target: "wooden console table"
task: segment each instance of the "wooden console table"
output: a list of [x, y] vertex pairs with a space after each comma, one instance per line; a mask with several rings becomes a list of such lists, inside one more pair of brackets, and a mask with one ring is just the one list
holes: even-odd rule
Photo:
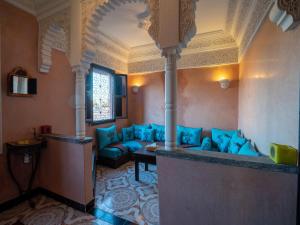
[[[21, 144], [17, 142], [12, 142], [6, 143], [7, 149], [7, 158], [8, 170], [11, 177], [16, 186], [17, 186], [20, 196], [29, 194], [32, 188], [32, 186], [37, 170], [40, 159], [40, 153], [44, 142], [40, 140], [30, 140], [29, 142], [25, 144]], [[27, 187], [23, 190], [21, 185], [18, 181], [14, 173], [13, 172], [11, 164], [12, 156], [13, 155], [21, 155], [25, 157], [26, 155], [30, 158], [30, 162], [32, 166], [32, 170], [29, 179]], [[29, 201], [30, 206], [33, 208], [35, 206], [33, 202]]]

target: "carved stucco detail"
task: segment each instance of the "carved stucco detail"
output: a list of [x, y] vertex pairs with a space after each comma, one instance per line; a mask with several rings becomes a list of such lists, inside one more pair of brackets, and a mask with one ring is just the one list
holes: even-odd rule
[[147, 5], [150, 17], [149, 19], [150, 23], [150, 25], [148, 31], [149, 35], [150, 35], [158, 47], [159, 45], [158, 41], [159, 29], [159, 0], [147, 0]]
[[269, 15], [270, 20], [282, 29], [284, 32], [292, 29], [296, 27], [300, 22], [300, 1], [298, 0], [277, 0], [274, 5]]
[[181, 48], [185, 48], [190, 40], [194, 37], [196, 33], [195, 15], [196, 5], [196, 1], [198, 0], [180, 0], [180, 4], [179, 29], [179, 35]]
[[251, 42], [262, 22], [270, 8], [275, 0], [229, 0], [229, 5], [227, 13], [226, 26], [225, 24], [226, 32], [232, 35], [236, 42], [239, 47], [239, 62], [247, 50]]
[[[101, 57], [101, 55], [97, 55], [95, 48], [95, 46], [101, 44], [101, 39], [99, 39], [100, 29], [99, 31], [99, 26], [102, 20], [103, 16], [112, 11], [117, 7], [121, 5], [121, 4], [125, 4], [135, 2], [145, 2], [145, 0], [121, 0], [123, 1], [117, 0], [81, 0], [82, 16], [82, 63], [81, 61], [82, 70], [87, 73], [91, 63], [97, 58]], [[108, 64], [108, 59], [104, 61]], [[103, 48], [107, 48], [104, 45]], [[111, 56], [110, 54], [110, 58], [114, 58]]]
[[97, 50], [96, 51], [96, 56], [94, 59], [93, 63], [107, 67], [123, 73], [127, 73], [128, 71], [128, 66], [127, 62], [125, 62], [114, 57], [104, 52]]
[[252, 14], [251, 19], [247, 25], [246, 31], [242, 38], [240, 43], [239, 44], [239, 56], [243, 56], [251, 42], [262, 22], [271, 5], [272, 5], [273, 0], [261, 0], [257, 1]]
[[52, 49], [56, 49], [60, 51], [65, 52], [67, 56], [69, 56], [70, 46], [70, 10], [71, 9], [67, 8], [48, 17], [44, 19], [39, 21], [39, 54], [38, 52], [39, 71], [44, 73], [48, 73], [51, 67], [52, 63]]
[[294, 21], [296, 22], [300, 20], [300, 1], [298, 0], [278, 0], [278, 7], [282, 10], [288, 12], [286, 13], [292, 16]]
[[[226, 64], [233, 64], [238, 63], [238, 48], [232, 48], [230, 49], [226, 49], [218, 50], [207, 52], [202, 52], [193, 54], [183, 55], [181, 57], [178, 61], [178, 69], [189, 68], [195, 68], [197, 67], [208, 66]], [[164, 70], [164, 63], [165, 63], [164, 59], [160, 58], [161, 59], [156, 59], [145, 61], [137, 62], [133, 62], [128, 64], [128, 73], [131, 74], [138, 73], [155, 72]]]
[[[194, 37], [188, 45], [188, 47], [183, 49], [181, 53], [182, 56], [196, 53], [213, 51], [217, 49], [226, 49], [237, 48], [236, 42], [231, 36], [227, 34], [223, 31], [217, 31], [203, 34], [199, 34]], [[130, 51], [129, 59], [129, 63], [135, 62], [146, 61], [155, 59], [159, 59], [161, 57], [161, 53], [159, 49], [154, 44], [145, 45], [133, 48]]]

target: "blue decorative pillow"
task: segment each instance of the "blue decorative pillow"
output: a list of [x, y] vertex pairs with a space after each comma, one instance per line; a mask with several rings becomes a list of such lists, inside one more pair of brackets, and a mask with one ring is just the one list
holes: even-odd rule
[[238, 155], [254, 156], [260, 156], [260, 153], [255, 150], [253, 146], [252, 146], [250, 141], [247, 141], [240, 149], [238, 153]]
[[112, 144], [113, 143], [119, 142], [118, 134], [117, 133], [116, 126], [114, 125], [110, 126], [112, 127], [102, 128], [96, 128], [96, 135], [99, 149], [102, 149], [108, 145]]
[[219, 146], [217, 145], [220, 143], [220, 139], [219, 137], [223, 135], [226, 135], [231, 138], [234, 134], [238, 134], [240, 133], [239, 130], [225, 130], [214, 128], [212, 130], [212, 141], [213, 147]]
[[142, 125], [134, 124], [132, 125], [134, 129], [134, 138], [139, 139], [141, 140], [142, 136], [142, 132], [144, 128], [150, 128], [149, 125]]
[[142, 135], [141, 140], [147, 142], [154, 142], [154, 139], [155, 133], [154, 129], [146, 128], [145, 127], [142, 131]]
[[241, 137], [238, 133], [234, 133], [230, 141], [230, 143], [228, 149], [228, 153], [237, 154], [242, 146], [245, 144], [247, 140], [246, 139]]
[[134, 140], [134, 128], [131, 126], [132, 127], [122, 128], [122, 134], [123, 140], [124, 142], [132, 140]]
[[202, 128], [193, 128], [181, 126], [178, 126], [177, 131], [178, 129], [180, 133], [181, 131], [181, 144], [197, 145], [201, 145], [201, 140]]
[[205, 150], [210, 151], [212, 149], [211, 138], [207, 137], [204, 137], [202, 141], [201, 147], [200, 148], [201, 150]]
[[219, 137], [218, 143], [218, 147], [221, 153], [222, 152], [226, 152], [228, 151], [228, 147], [231, 139], [232, 138], [225, 134], [220, 136]]
[[165, 126], [161, 125], [153, 124], [151, 125], [152, 129], [156, 130], [155, 131], [155, 141], [164, 142], [165, 140]]

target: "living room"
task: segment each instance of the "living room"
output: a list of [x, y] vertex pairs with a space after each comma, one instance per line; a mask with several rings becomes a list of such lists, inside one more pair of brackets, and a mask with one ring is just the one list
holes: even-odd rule
[[[154, 1], [111, 0], [33, 1], [8, 0], [0, 2], [1, 78], [1, 114], [0, 185], [0, 224], [205, 224], [297, 224], [299, 212], [297, 151], [299, 142], [299, 25], [299, 1], [193, 0]], [[16, 77], [28, 78], [31, 93], [14, 93]], [[272, 156], [269, 149], [282, 149], [281, 145], [288, 146], [290, 158], [283, 156], [284, 161]], [[25, 153], [17, 151], [18, 146]]]

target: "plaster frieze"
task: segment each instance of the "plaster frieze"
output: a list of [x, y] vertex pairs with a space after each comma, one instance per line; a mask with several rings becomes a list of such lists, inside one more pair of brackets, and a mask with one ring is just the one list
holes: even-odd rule
[[[146, 2], [143, 0], [121, 0], [123, 1], [115, 0], [81, 0], [82, 16], [82, 65], [84, 69], [88, 72], [89, 65], [94, 61], [97, 56], [97, 52], [95, 47], [100, 40], [99, 37], [100, 31], [99, 26], [102, 20], [103, 16], [112, 11], [117, 7], [121, 5], [121, 4], [125, 4], [135, 2]], [[107, 58], [113, 58], [111, 56]], [[117, 59], [114, 57], [115, 61]], [[106, 62], [109, 60], [105, 60]], [[102, 47], [105, 48], [105, 46]]]
[[51, 67], [52, 63], [52, 49], [56, 49], [60, 51], [65, 52], [67, 56], [69, 56], [70, 44], [70, 12], [69, 7], [48, 17], [44, 19], [39, 21], [39, 52], [38, 57], [39, 71], [44, 73], [48, 73]]
[[267, 14], [271, 6], [272, 6], [273, 0], [261, 0], [257, 1], [251, 16], [251, 18], [247, 25], [246, 31], [238, 44], [239, 44], [239, 55], [241, 59], [250, 45], [263, 20]]
[[128, 70], [128, 66], [127, 62], [120, 60], [119, 59], [99, 50], [97, 50], [96, 53], [96, 57], [94, 58], [93, 63], [107, 67], [123, 73], [127, 74]]
[[[207, 52], [212, 51], [218, 49], [226, 49], [237, 48], [235, 41], [231, 36], [222, 31], [214, 31], [216, 32], [211, 32], [203, 34], [199, 34], [194, 37], [190, 42], [187, 47], [182, 50], [181, 56], [192, 54], [196, 54], [202, 52]], [[129, 63], [142, 61], [146, 61], [155, 59], [159, 59], [161, 56], [161, 51], [153, 44], [149, 44], [151, 45], [146, 45], [137, 47], [130, 49], [129, 59]]]
[[230, 0], [227, 15], [226, 23], [225, 28], [226, 26], [226, 32], [232, 35], [236, 42], [239, 47], [239, 61], [240, 61], [250, 45], [252, 40], [270, 8], [275, 0]]
[[[178, 69], [189, 68], [195, 68], [202, 67], [219, 65], [226, 64], [234, 64], [238, 63], [238, 49], [236, 46], [235, 48], [227, 49], [216, 50], [207, 52], [201, 52], [193, 54], [189, 54], [185, 55], [183, 53], [178, 61], [177, 67]], [[128, 67], [128, 74], [148, 73], [153, 72], [164, 71], [165, 62], [163, 58], [156, 58], [156, 59], [134, 62], [129, 62]]]

